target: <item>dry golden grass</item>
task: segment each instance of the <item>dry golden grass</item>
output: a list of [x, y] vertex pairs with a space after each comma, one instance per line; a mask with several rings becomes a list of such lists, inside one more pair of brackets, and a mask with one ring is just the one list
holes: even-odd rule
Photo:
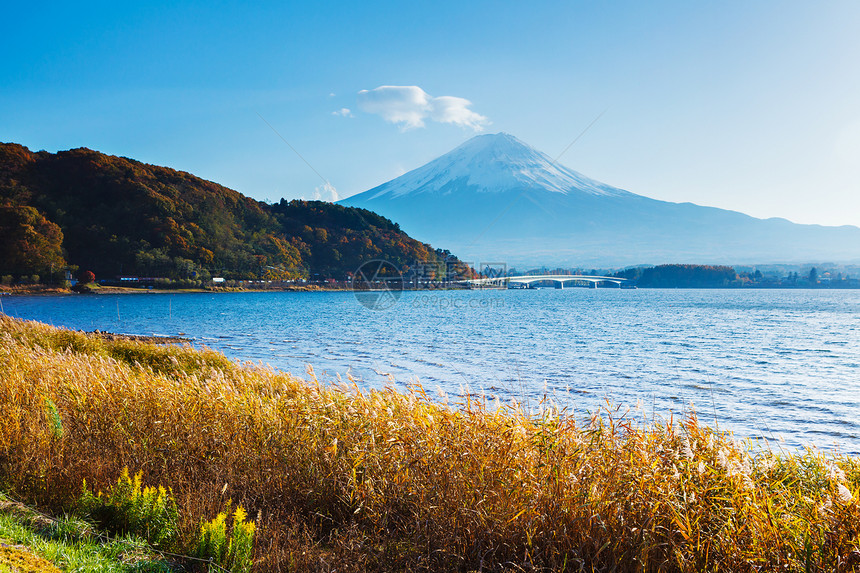
[[83, 479], [95, 489], [113, 483], [125, 467], [143, 472], [145, 483], [168, 485], [177, 496], [184, 542], [192, 543], [203, 519], [212, 519], [229, 499], [244, 506], [259, 528], [255, 549], [256, 571], [321, 570], [524, 571], [528, 570], [648, 572], [737, 571], [860, 571], [860, 460], [811, 452], [777, 454], [733, 440], [689, 418], [678, 424], [640, 424], [605, 412], [580, 422], [548, 408], [534, 416], [516, 407], [470, 402], [452, 407], [433, 402], [422, 390], [361, 392], [355, 387], [325, 385], [261, 368], [234, 364], [218, 353], [124, 341], [109, 341], [0, 316], [0, 482], [13, 493], [55, 508], [65, 507], [79, 494]]
[[0, 573], [61, 573], [59, 569], [49, 562], [42, 558], [35, 555], [25, 548], [12, 546], [7, 544], [0, 540]]

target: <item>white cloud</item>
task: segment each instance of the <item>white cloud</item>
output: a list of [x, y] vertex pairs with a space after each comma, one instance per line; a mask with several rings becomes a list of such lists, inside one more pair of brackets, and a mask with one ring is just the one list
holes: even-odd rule
[[450, 123], [477, 130], [481, 130], [488, 121], [486, 117], [480, 115], [467, 108], [472, 104], [469, 100], [463, 98], [452, 96], [442, 96], [437, 98], [433, 98], [430, 103], [430, 116], [432, 120], [442, 123]]
[[371, 90], [363, 90], [358, 93], [358, 107], [363, 111], [381, 116], [385, 121], [399, 125], [404, 130], [425, 126], [425, 120], [453, 124], [481, 132], [489, 122], [488, 118], [468, 109], [472, 102], [463, 98], [452, 96], [433, 97], [418, 86], [381, 86]]
[[416, 86], [381, 86], [372, 90], [363, 90], [358, 93], [358, 107], [365, 112], [379, 115], [386, 121], [397, 124], [401, 124], [404, 129], [424, 127], [423, 119], [427, 116], [429, 109], [430, 96], [420, 88]]
[[353, 117], [353, 115], [350, 109], [344, 107], [339, 110], [335, 111], [332, 112], [332, 115], [344, 117]]
[[335, 187], [328, 182], [315, 188], [313, 195], [313, 200], [319, 200], [333, 202], [337, 201], [341, 198]]

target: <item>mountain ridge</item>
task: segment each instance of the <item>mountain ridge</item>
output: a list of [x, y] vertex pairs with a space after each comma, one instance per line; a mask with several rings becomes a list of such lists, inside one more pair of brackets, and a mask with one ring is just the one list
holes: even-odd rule
[[758, 219], [740, 212], [688, 203], [674, 203], [646, 197], [599, 182], [564, 166], [512, 136], [504, 133], [477, 136], [447, 153], [382, 185], [342, 200], [340, 204], [367, 208], [398, 222], [404, 230], [421, 239], [446, 245], [471, 261], [504, 261], [515, 265], [616, 266], [678, 262], [725, 264], [835, 260], [851, 262], [860, 260], [860, 228], [849, 226], [800, 225], [781, 218]]
[[48, 276], [69, 265], [92, 271], [100, 278], [126, 274], [180, 279], [205, 278], [214, 273], [227, 278], [295, 279], [300, 278], [344, 278], [368, 260], [382, 258], [400, 267], [417, 262], [436, 262], [450, 255], [406, 236], [395, 223], [375, 213], [317, 201], [282, 201], [271, 205], [254, 200], [238, 192], [185, 172], [80, 148], [55, 153], [33, 152], [20, 144], [0, 143], [0, 274]]

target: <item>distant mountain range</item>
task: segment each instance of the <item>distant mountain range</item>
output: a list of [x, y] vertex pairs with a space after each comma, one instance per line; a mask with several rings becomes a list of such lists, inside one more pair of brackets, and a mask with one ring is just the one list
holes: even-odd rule
[[402, 229], [420, 240], [442, 245], [470, 262], [502, 262], [518, 266], [615, 266], [677, 262], [728, 264], [825, 261], [860, 262], [860, 228], [852, 226], [832, 227], [796, 224], [783, 219], [758, 219], [742, 213], [692, 204], [660, 201], [625, 191], [589, 178], [558, 163], [509, 134], [501, 133], [474, 137], [452, 151], [412, 171], [375, 188], [342, 200], [340, 204], [372, 210], [399, 223]]
[[22, 145], [0, 142], [0, 275], [25, 276], [39, 275], [42, 281], [70, 266], [93, 271], [98, 278], [113, 278], [121, 274], [199, 281], [213, 275], [241, 279], [344, 278], [370, 259], [384, 259], [401, 269], [416, 262], [441, 262], [448, 254], [408, 237], [395, 223], [372, 212], [318, 201], [284, 201], [271, 205], [257, 201], [225, 187], [187, 173], [81, 148], [56, 153], [32, 152]]

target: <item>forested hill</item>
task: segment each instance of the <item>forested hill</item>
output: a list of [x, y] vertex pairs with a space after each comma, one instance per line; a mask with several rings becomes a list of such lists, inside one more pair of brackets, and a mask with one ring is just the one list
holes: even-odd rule
[[439, 262], [449, 254], [409, 238], [396, 224], [370, 211], [316, 201], [283, 201], [273, 205], [261, 203], [232, 190], [187, 173], [81, 148], [56, 153], [32, 152], [22, 145], [0, 143], [0, 274], [46, 276], [67, 266], [93, 271], [99, 277], [112, 278], [121, 274], [183, 279], [216, 275], [228, 278], [344, 278], [370, 259], [384, 259], [402, 268], [413, 263]]

